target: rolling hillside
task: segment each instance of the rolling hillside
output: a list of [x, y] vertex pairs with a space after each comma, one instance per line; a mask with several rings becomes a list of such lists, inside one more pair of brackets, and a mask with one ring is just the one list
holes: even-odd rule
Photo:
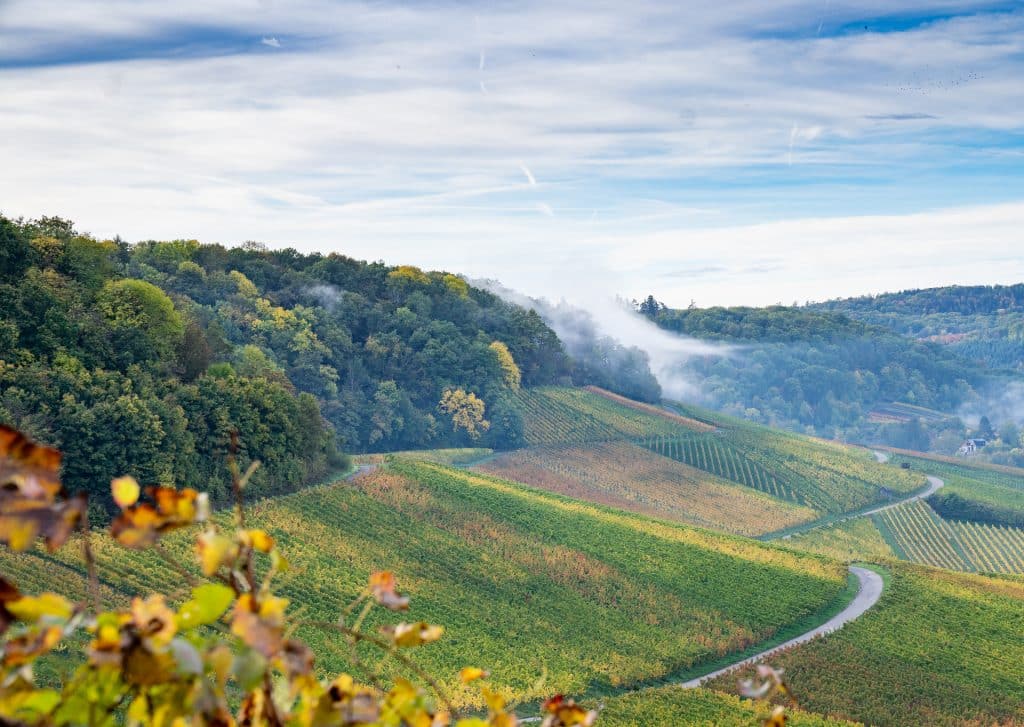
[[[263, 527], [276, 538], [295, 567], [283, 577], [283, 591], [304, 619], [329, 619], [377, 567], [391, 567], [414, 602], [410, 616], [447, 625], [447, 638], [417, 654], [433, 672], [449, 676], [454, 691], [454, 670], [469, 663], [487, 666], [515, 699], [529, 699], [557, 692], [580, 693], [653, 680], [753, 644], [829, 606], [846, 589], [846, 572], [841, 565], [728, 536], [673, 525], [560, 497], [496, 479], [431, 463], [395, 458], [386, 466], [352, 481], [258, 502], [249, 513], [250, 527]], [[127, 551], [105, 538], [94, 538], [109, 599], [159, 588], [182, 594], [182, 578], [151, 551]], [[52, 557], [38, 553], [16, 556], [1, 550], [0, 565], [27, 590], [42, 590], [81, 577], [77, 550], [70, 545]], [[322, 657], [318, 664], [328, 673], [346, 668], [345, 650], [335, 636], [304, 630], [302, 635]], [[166, 547], [191, 563], [185, 537], [170, 537]]]
[[890, 501], [923, 487], [924, 475], [878, 464], [862, 449], [776, 430], [693, 407], [675, 405], [669, 410], [632, 402], [594, 388], [580, 389], [545, 387], [519, 393], [525, 440], [533, 446], [497, 457], [480, 465], [479, 469], [557, 492], [660, 517], [748, 535], [778, 532], [797, 524]]
[[[1024, 719], [1024, 683], [1020, 678], [1020, 665], [1024, 659], [1024, 641], [1020, 636], [1024, 627], [1024, 584], [1010, 580], [960, 574], [908, 564], [893, 563], [885, 591], [879, 604], [863, 617], [834, 634], [773, 658], [773, 665], [785, 669], [791, 686], [804, 708], [882, 726], [1020, 724]], [[725, 691], [735, 691], [738, 678], [751, 675], [740, 673], [719, 678], [708, 686]]]
[[815, 510], [784, 501], [652, 452], [631, 442], [614, 442], [569, 446], [538, 446], [501, 455], [478, 466], [476, 470], [524, 483], [563, 495], [661, 518], [748, 536], [779, 530], [815, 518]]

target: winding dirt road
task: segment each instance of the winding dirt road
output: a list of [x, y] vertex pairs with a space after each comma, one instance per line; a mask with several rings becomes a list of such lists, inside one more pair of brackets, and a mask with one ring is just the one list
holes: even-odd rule
[[809, 641], [819, 636], [833, 632], [849, 622], [858, 618], [877, 603], [883, 591], [883, 579], [878, 573], [862, 567], [850, 566], [850, 571], [857, 576], [859, 583], [858, 593], [852, 601], [839, 613], [820, 626], [772, 648], [697, 678], [681, 683], [682, 688], [695, 688], [714, 678], [734, 671], [744, 666], [757, 663], [778, 652]]
[[944, 481], [937, 477], [928, 475], [926, 478], [929, 483], [928, 488], [920, 493], [911, 497], [870, 510], [846, 519], [852, 519], [856, 517], [865, 517], [907, 503], [926, 498], [933, 494], [939, 489], [944, 486]]

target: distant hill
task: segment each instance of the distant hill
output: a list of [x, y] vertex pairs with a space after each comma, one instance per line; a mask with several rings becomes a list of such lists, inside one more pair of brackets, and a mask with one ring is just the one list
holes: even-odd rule
[[827, 301], [810, 305], [807, 310], [837, 312], [864, 322], [884, 327], [894, 332], [917, 339], [935, 342], [962, 357], [991, 369], [1008, 369], [1024, 372], [1024, 283], [1007, 286], [952, 286]]
[[964, 435], [961, 423], [939, 416], [925, 429], [917, 420], [897, 421], [870, 415], [875, 409], [896, 404], [952, 413], [966, 401], [978, 399], [986, 383], [986, 370], [936, 342], [917, 340], [874, 323], [862, 321], [845, 312], [798, 307], [673, 309], [645, 301], [641, 308], [659, 327], [687, 336], [735, 344], [734, 356], [692, 358], [685, 366], [690, 375], [699, 379], [703, 403], [732, 415], [828, 437], [860, 441], [880, 441], [916, 449], [928, 449], [933, 439], [949, 429], [951, 442]]

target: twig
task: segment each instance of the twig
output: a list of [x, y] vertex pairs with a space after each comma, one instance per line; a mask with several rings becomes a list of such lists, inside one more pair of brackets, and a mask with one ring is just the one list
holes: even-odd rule
[[428, 684], [442, 702], [449, 715], [454, 716], [455, 710], [444, 688], [428, 673], [397, 649], [394, 644], [367, 633], [353, 630], [346, 626], [336, 623], [316, 621], [304, 621], [299, 624], [301, 625], [328, 630], [334, 630], [359, 641], [365, 641], [378, 647], [412, 671], [421, 679]]
[[91, 545], [91, 529], [89, 524], [88, 509], [83, 514], [81, 522], [82, 538], [82, 550], [87, 572], [89, 590], [95, 614], [99, 614], [102, 610], [99, 581], [95, 558]]

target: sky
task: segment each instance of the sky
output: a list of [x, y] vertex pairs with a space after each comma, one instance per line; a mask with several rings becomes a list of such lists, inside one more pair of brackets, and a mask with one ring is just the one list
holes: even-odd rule
[[326, 0], [0, 0], [0, 212], [10, 216], [61, 215], [93, 235], [131, 240], [190, 238], [233, 245], [247, 240], [492, 278], [530, 295], [582, 302], [595, 296], [655, 297], [676, 306], [787, 303], [938, 285], [1021, 282], [1024, 270], [1024, 2], [774, 0], [582, 2], [330, 2]]

